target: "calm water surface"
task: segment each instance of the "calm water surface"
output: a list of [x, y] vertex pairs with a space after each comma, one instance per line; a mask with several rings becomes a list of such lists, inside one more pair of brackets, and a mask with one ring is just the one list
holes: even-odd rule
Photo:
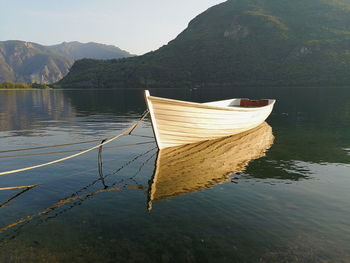
[[[237, 97], [262, 98], [277, 98], [277, 104], [263, 132], [248, 135], [251, 140], [226, 142], [225, 158], [198, 157], [190, 166], [182, 161], [184, 176], [190, 174], [188, 184], [178, 191], [177, 173], [171, 172], [174, 178], [163, 184], [153, 178], [157, 156], [157, 150], [149, 120], [144, 121], [133, 133], [144, 137], [133, 136], [125, 137], [104, 147], [99, 169], [97, 151], [51, 166], [1, 177], [0, 187], [39, 184], [33, 189], [0, 191], [0, 262], [350, 262], [350, 88], [252, 88], [247, 89], [183, 90], [150, 90], [154, 95], [200, 102]], [[120, 132], [138, 119], [145, 108], [142, 90], [83, 91], [73, 90], [37, 91], [0, 91], [0, 172], [46, 162], [70, 154], [72, 150], [82, 150], [99, 142], [94, 142], [66, 147], [10, 152], [6, 150], [108, 138]], [[222, 173], [231, 173], [222, 177], [200, 181], [206, 176]], [[157, 189], [160, 198], [150, 196]], [[196, 174], [200, 179], [192, 181]], [[267, 144], [259, 144], [270, 139]]]

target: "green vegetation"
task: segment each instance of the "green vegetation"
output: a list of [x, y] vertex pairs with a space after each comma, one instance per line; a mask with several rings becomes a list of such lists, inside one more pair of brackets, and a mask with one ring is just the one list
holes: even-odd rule
[[60, 87], [102, 88], [135, 87], [183, 87], [252, 86], [266, 85], [270, 86], [323, 85], [350, 85], [350, 6], [347, 0], [305, 0], [301, 1], [279, 0], [230, 0], [209, 9], [192, 20], [187, 28], [175, 39], [156, 51], [137, 57], [105, 61], [86, 59], [75, 62], [67, 76], [56, 85]]
[[19, 83], [7, 82], [3, 82], [5, 83], [0, 83], [0, 89], [48, 89], [49, 87], [49, 86], [45, 84], [31, 83], [32, 84], [24, 83]]

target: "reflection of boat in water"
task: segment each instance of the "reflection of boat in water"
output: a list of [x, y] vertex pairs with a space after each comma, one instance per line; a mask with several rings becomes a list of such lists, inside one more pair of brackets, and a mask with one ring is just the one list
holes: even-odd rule
[[237, 134], [251, 129], [263, 123], [270, 114], [274, 106], [275, 100], [269, 99], [253, 101], [248, 99], [233, 99], [203, 103], [197, 103], [150, 96], [149, 91], [145, 90], [145, 95], [146, 101], [151, 116], [152, 124], [158, 147], [161, 149], [218, 138]]
[[226, 181], [230, 179], [230, 174], [243, 171], [250, 161], [264, 156], [265, 151], [270, 148], [274, 139], [271, 126], [265, 122], [254, 129], [235, 135], [198, 143], [163, 149], [159, 151], [154, 174], [150, 184], [148, 199], [148, 205], [149, 211], [152, 207], [152, 201], [156, 201], [179, 195], [186, 193], [198, 191]]

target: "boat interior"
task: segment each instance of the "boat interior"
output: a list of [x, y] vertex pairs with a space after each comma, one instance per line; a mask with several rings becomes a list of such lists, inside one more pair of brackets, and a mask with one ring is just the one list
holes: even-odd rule
[[274, 102], [274, 100], [265, 99], [257, 100], [252, 100], [245, 98], [240, 98], [238, 99], [232, 99], [219, 101], [204, 103], [204, 104], [213, 106], [230, 107], [241, 107], [245, 108], [262, 107], [266, 106]]
[[260, 107], [267, 106], [269, 104], [269, 100], [265, 99], [259, 100], [241, 99], [240, 98], [240, 102], [239, 107]]

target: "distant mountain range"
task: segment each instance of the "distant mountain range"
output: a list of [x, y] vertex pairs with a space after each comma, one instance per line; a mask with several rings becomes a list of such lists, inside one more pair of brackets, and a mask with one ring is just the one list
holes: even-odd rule
[[132, 56], [131, 54], [115, 46], [96, 43], [92, 42], [86, 43], [81, 43], [76, 41], [74, 42], [64, 42], [57, 45], [47, 46], [48, 49], [64, 57], [70, 58], [76, 60], [84, 58], [99, 59], [115, 59]]
[[350, 0], [305, 0], [301, 1], [281, 0], [229, 0], [207, 10], [192, 20], [186, 29], [173, 40], [156, 51], [141, 56], [114, 61], [104, 61], [85, 59], [76, 62], [67, 76], [58, 83], [62, 87], [103, 88], [126, 87], [197, 87], [212, 86], [291, 85], [350, 85]]
[[41, 83], [51, 83], [56, 82], [63, 78], [68, 72], [74, 61], [82, 58], [101, 59], [116, 59], [133, 56], [131, 54], [115, 46], [100, 44], [92, 42], [88, 43], [72, 42], [64, 42], [58, 45], [46, 46], [35, 43], [13, 40], [7, 41], [0, 41], [0, 82], [10, 81], [11, 82], [23, 82], [30, 83], [34, 82]]

